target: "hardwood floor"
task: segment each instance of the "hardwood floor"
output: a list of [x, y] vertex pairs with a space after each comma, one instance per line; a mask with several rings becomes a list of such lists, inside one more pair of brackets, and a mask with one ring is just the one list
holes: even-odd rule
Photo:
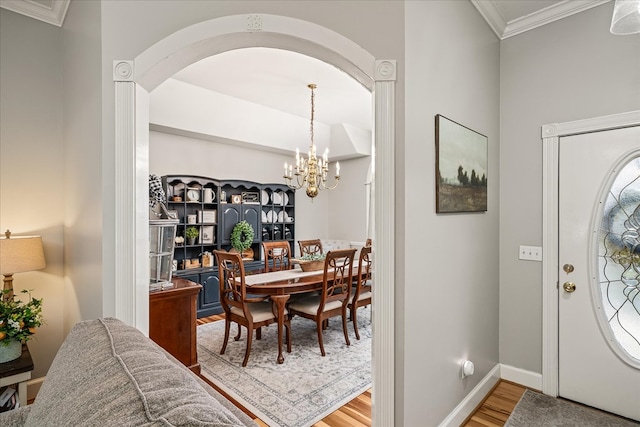
[[463, 425], [465, 427], [499, 427], [504, 426], [504, 424], [525, 391], [526, 387], [504, 380], [500, 380], [496, 386], [479, 407]]
[[[467, 427], [500, 427], [504, 425], [508, 417], [524, 392], [526, 388], [517, 384], [501, 380], [473, 414], [462, 426]], [[312, 427], [371, 427], [371, 388], [316, 424]], [[202, 378], [206, 381], [229, 399], [254, 420], [259, 426], [268, 427], [265, 423], [233, 399], [228, 396], [204, 377]], [[217, 315], [196, 320], [198, 325], [225, 319], [223, 316]]]

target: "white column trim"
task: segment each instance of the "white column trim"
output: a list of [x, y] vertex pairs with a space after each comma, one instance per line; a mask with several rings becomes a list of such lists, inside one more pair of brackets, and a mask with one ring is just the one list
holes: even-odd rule
[[[136, 84], [132, 81], [115, 81], [115, 160], [114, 164], [115, 194], [112, 203], [114, 214], [115, 253], [113, 255], [115, 272], [114, 277], [114, 289], [113, 316], [130, 325], [135, 326], [135, 316], [137, 300], [133, 285], [136, 279], [135, 258], [136, 241], [135, 236], [136, 224], [135, 219], [135, 189], [132, 184], [135, 180], [135, 88]], [[104, 201], [105, 209], [109, 209], [110, 202]], [[110, 305], [108, 301], [104, 301], [104, 305]]]
[[559, 385], [558, 381], [559, 373], [558, 358], [559, 354], [558, 331], [559, 319], [558, 306], [558, 246], [559, 242], [558, 229], [558, 188], [559, 180], [558, 175], [560, 138], [565, 136], [620, 128], [640, 124], [640, 110], [562, 123], [555, 123], [542, 126], [543, 156], [543, 270], [542, 274], [543, 306], [543, 314], [542, 345], [543, 349], [542, 368], [542, 392], [552, 396], [558, 396]]
[[[115, 195], [113, 203], [114, 215], [114, 286], [113, 301], [104, 301], [105, 312], [148, 334], [148, 286], [149, 280], [148, 237], [148, 94], [133, 81], [134, 61], [113, 61], [113, 75], [115, 90], [115, 148], [114, 163]], [[105, 209], [110, 209], [111, 203], [104, 203]], [[142, 110], [138, 104], [147, 105]]]
[[376, 262], [375, 281], [376, 291], [373, 297], [373, 330], [374, 336], [372, 352], [374, 381], [372, 415], [375, 426], [394, 426], [395, 377], [394, 373], [395, 333], [394, 309], [395, 305], [395, 168], [395, 88], [396, 62], [392, 60], [376, 61], [376, 69], [374, 89], [375, 111], [374, 183], [375, 192], [374, 201], [374, 218], [379, 219], [375, 221], [374, 258], [387, 261]]

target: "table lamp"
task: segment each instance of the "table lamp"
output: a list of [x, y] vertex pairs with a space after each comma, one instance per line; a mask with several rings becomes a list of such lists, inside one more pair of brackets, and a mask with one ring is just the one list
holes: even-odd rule
[[11, 232], [7, 230], [4, 237], [0, 238], [0, 272], [4, 277], [4, 289], [3, 300], [8, 301], [13, 298], [13, 274], [43, 269], [46, 265], [43, 249], [42, 240], [40, 236], [25, 236], [11, 237]]

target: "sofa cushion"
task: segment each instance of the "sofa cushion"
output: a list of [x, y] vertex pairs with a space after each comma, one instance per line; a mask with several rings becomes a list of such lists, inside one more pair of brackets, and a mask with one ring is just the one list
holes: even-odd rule
[[27, 418], [25, 426], [113, 426], [245, 426], [234, 415], [225, 408], [200, 385], [194, 375], [168, 358], [163, 350], [137, 330], [116, 319], [108, 318], [78, 323], [69, 334], [57, 354]]

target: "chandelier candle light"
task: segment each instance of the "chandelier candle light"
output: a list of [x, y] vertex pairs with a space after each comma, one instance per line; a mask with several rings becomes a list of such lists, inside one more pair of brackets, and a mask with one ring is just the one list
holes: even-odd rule
[[[327, 177], [329, 170], [328, 147], [321, 158], [316, 157], [316, 147], [314, 141], [314, 125], [315, 103], [314, 101], [316, 85], [314, 84], [307, 85], [311, 90], [311, 98], [310, 145], [307, 158], [300, 156], [299, 149], [296, 149], [296, 154], [295, 165], [286, 163], [284, 165], [284, 177], [288, 187], [296, 190], [306, 186], [306, 195], [312, 199], [317, 196], [320, 190], [325, 189], [333, 189], [337, 187], [340, 177], [340, 167], [339, 162], [336, 162], [335, 177], [335, 183], [332, 187], [327, 185]], [[294, 174], [296, 178], [294, 182]]]

